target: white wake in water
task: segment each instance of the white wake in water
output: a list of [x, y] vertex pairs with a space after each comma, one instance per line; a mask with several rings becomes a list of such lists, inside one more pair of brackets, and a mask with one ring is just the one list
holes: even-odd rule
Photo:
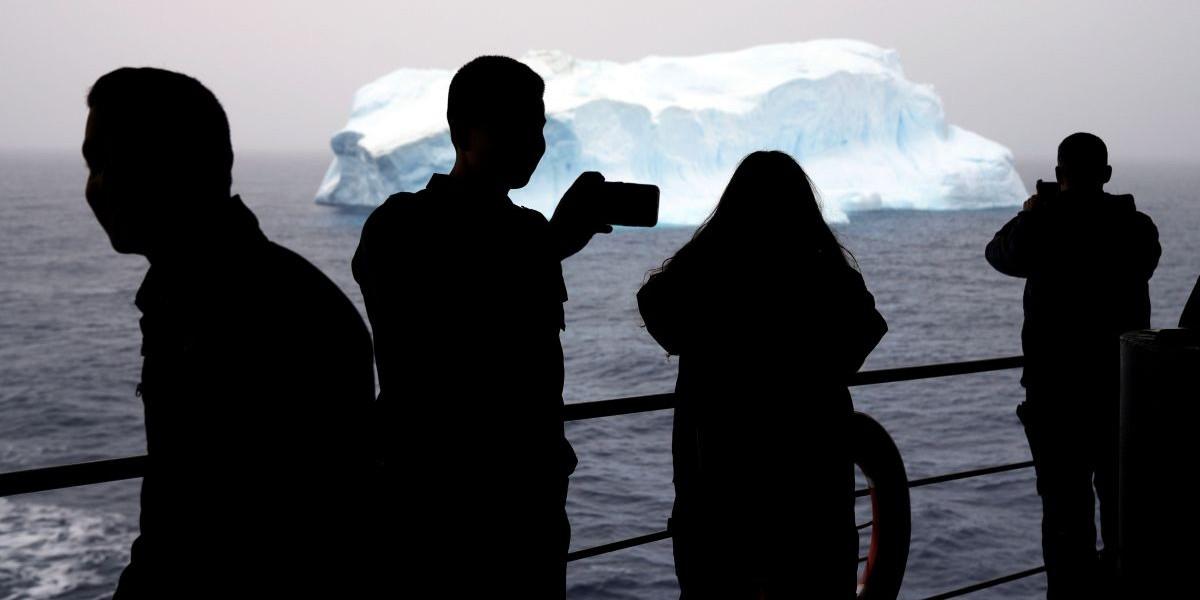
[[122, 517], [56, 506], [0, 499], [0, 600], [25, 600], [58, 598], [82, 588], [99, 587], [110, 597], [115, 580], [115, 571], [125, 564], [134, 533], [124, 526]]

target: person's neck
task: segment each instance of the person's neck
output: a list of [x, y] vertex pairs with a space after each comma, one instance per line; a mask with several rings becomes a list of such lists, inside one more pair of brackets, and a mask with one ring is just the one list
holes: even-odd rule
[[507, 196], [511, 188], [485, 170], [473, 166], [459, 158], [455, 163], [448, 175], [472, 187], [502, 196]]
[[1069, 182], [1063, 182], [1062, 187], [1062, 191], [1068, 191], [1074, 194], [1083, 195], [1099, 195], [1104, 193], [1103, 184], [1099, 185], [1073, 185]]
[[228, 234], [237, 230], [239, 224], [232, 211], [234, 194], [228, 193], [213, 196], [205, 199], [195, 199], [188, 201], [206, 208], [181, 217], [181, 223], [163, 226], [154, 245], [144, 254], [151, 266], [160, 265], [182, 266], [199, 264], [212, 257], [222, 245], [230, 242]]
[[1093, 194], [1104, 193], [1104, 185], [1099, 182], [1089, 181], [1073, 182], [1066, 178], [1063, 178], [1060, 183], [1063, 192], [1069, 192], [1081, 194]]

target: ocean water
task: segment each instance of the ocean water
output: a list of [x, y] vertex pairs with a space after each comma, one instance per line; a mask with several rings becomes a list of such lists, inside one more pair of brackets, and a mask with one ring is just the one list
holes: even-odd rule
[[[142, 404], [133, 394], [140, 370], [138, 316], [131, 300], [146, 266], [143, 258], [114, 255], [82, 199], [84, 167], [72, 154], [0, 155], [0, 472], [143, 453]], [[994, 273], [983, 259], [983, 245], [1016, 208], [975, 211], [881, 211], [854, 214], [838, 231], [857, 257], [891, 331], [867, 362], [868, 369], [1019, 354], [1021, 281]], [[652, 230], [622, 229], [601, 238], [563, 264], [570, 293], [565, 334], [567, 402], [670, 391], [677, 369], [640, 326], [634, 295], [645, 275], [688, 238], [692, 228], [664, 227]], [[125, 562], [137, 525], [137, 480], [0, 499], [0, 600], [107, 598]], [[913, 490], [913, 541], [902, 598], [917, 598], [1040, 564], [1039, 506], [1030, 469]], [[986, 374], [853, 388], [856, 407], [879, 420], [898, 442], [911, 478], [1029, 459], [1014, 409], [1022, 396], [1016, 370]], [[670, 411], [570, 423], [566, 430], [580, 457], [568, 500], [575, 549], [661, 529], [671, 508]], [[366, 213], [314, 205], [311, 200], [328, 160], [318, 155], [238, 156], [234, 187], [259, 216], [267, 235], [307, 256], [362, 306], [348, 266]], [[1173, 326], [1200, 268], [1200, 171], [1189, 165], [1117, 165], [1111, 191], [1136, 193], [1140, 205], [1159, 225], [1165, 254], [1151, 285], [1155, 327]], [[570, 564], [568, 579], [571, 599], [665, 599], [677, 596], [669, 540]], [[971, 596], [978, 598], [1030, 598], [1044, 591], [1040, 575]], [[1027, 181], [1051, 175], [1049, 163], [1019, 165]]]

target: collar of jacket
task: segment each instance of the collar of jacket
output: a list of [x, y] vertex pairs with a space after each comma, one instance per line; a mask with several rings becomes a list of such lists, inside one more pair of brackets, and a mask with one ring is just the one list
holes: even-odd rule
[[1050, 202], [1075, 210], [1106, 210], [1122, 212], [1136, 210], [1134, 198], [1131, 194], [1114, 195], [1103, 191], [1096, 193], [1083, 193], [1067, 190], [1060, 193], [1060, 197]]
[[451, 176], [446, 174], [433, 174], [425, 188], [435, 193], [447, 195], [455, 198], [464, 205], [479, 205], [491, 207], [500, 206], [511, 206], [512, 202], [506, 195], [486, 186], [481, 185], [467, 178]]

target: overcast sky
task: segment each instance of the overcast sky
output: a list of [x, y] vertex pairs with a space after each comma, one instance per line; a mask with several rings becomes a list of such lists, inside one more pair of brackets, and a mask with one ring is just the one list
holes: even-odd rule
[[0, 0], [0, 149], [72, 149], [78, 147], [85, 115], [84, 94], [96, 77], [120, 65], [158, 66], [191, 73], [215, 91], [230, 115], [236, 151], [269, 150], [327, 152], [329, 136], [346, 122], [353, 92], [363, 84], [401, 66], [454, 68], [476, 55], [488, 53], [519, 55], [530, 49], [559, 49], [583, 58], [625, 61], [651, 54], [686, 55], [738, 49], [760, 44], [832, 37], [855, 38], [898, 50], [909, 79], [933, 85], [943, 100], [950, 122], [1008, 145], [1020, 159], [1050, 157], [1062, 136], [1077, 130], [1091, 130], [1108, 140], [1114, 164], [1124, 159], [1200, 161], [1200, 88], [1195, 61], [1200, 54], [1200, 1], [907, 0], [898, 2], [842, 0], [823, 3], [782, 0], [552, 2], [543, 0], [316, 1], [312, 0], [128, 0], [120, 1]]

